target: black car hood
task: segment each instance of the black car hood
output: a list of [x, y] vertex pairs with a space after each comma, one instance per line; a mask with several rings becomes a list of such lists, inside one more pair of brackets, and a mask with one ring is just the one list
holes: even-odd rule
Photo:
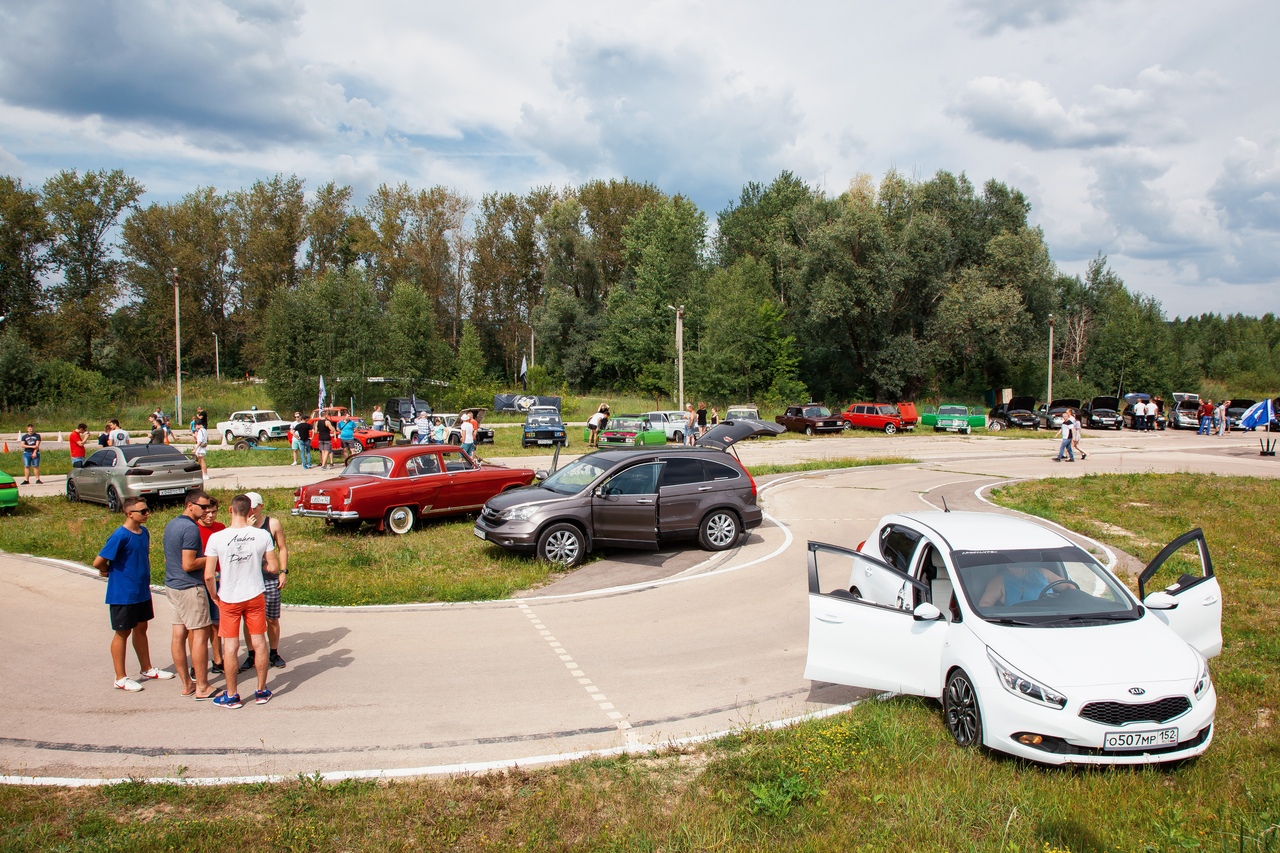
[[777, 435], [785, 432], [785, 427], [779, 424], [746, 419], [724, 421], [712, 427], [694, 442], [699, 446], [726, 449], [731, 445], [747, 438], [764, 435]]
[[1120, 403], [1119, 398], [1112, 396], [1099, 396], [1092, 399], [1089, 404], [1090, 411], [1107, 410], [1115, 412], [1119, 411]]
[[1080, 407], [1081, 400], [1073, 398], [1060, 398], [1052, 401], [1048, 407], [1048, 411], [1057, 411], [1069, 408], [1075, 409]]
[[1010, 413], [1017, 411], [1025, 411], [1029, 412], [1034, 409], [1035, 401], [1035, 397], [1025, 396], [1014, 396], [1006, 405], [1006, 411]]

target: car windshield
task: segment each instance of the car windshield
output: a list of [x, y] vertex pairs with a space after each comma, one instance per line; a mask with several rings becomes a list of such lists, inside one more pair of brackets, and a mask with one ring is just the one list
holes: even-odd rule
[[960, 551], [952, 553], [960, 584], [976, 614], [987, 621], [1038, 624], [1078, 624], [1094, 620], [1113, 621], [1138, 618], [1140, 613], [1132, 599], [1116, 580], [1082, 549], [1070, 546], [1058, 548], [1008, 550], [1004, 551]]
[[812, 406], [808, 407], [805, 407], [803, 411], [805, 417], [816, 418], [826, 418], [831, 416], [831, 412], [828, 408], [821, 406]]
[[618, 418], [609, 423], [608, 431], [613, 432], [623, 431], [630, 432], [638, 432], [648, 428], [647, 421], [643, 421], [635, 418]]
[[541, 483], [541, 487], [565, 495], [577, 494], [609, 469], [590, 457], [585, 457], [576, 461], [554, 473]]
[[537, 415], [531, 415], [526, 418], [526, 426], [561, 426], [562, 422], [559, 416], [555, 414], [541, 414]]
[[382, 455], [360, 454], [349, 461], [342, 472], [342, 476], [363, 476], [388, 477], [393, 466], [392, 460]]
[[967, 417], [968, 411], [965, 407], [961, 406], [947, 405], [939, 407], [938, 414], [946, 416], [956, 416]]

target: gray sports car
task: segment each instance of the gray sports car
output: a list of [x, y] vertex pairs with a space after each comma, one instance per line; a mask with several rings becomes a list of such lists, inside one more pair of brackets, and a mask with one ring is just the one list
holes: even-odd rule
[[143, 497], [149, 501], [180, 500], [188, 490], [201, 487], [202, 478], [199, 464], [171, 446], [160, 444], [138, 444], [112, 447], [101, 449], [89, 456], [82, 467], [72, 469], [66, 480], [66, 496], [69, 501], [90, 501], [104, 504], [113, 512], [121, 511], [123, 499], [129, 497]]

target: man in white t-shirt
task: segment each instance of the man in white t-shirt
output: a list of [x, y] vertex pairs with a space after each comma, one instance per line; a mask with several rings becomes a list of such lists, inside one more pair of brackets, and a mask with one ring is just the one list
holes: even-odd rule
[[469, 455], [474, 455], [476, 451], [476, 424], [469, 412], [464, 412], [461, 416], [460, 424], [461, 442], [461, 449]]
[[[220, 610], [219, 635], [222, 639], [223, 659], [231, 663], [225, 666], [226, 691], [213, 699], [218, 707], [237, 708], [242, 706], [237, 685], [237, 674], [234, 662], [238, 660], [240, 624], [243, 617], [254, 650], [257, 687], [254, 698], [257, 704], [266, 704], [273, 696], [266, 686], [269, 664], [263, 573], [278, 574], [280, 570], [272, 535], [267, 531], [250, 524], [251, 501], [247, 495], [238, 495], [230, 502], [231, 526], [210, 535], [206, 548], [205, 583], [210, 595], [216, 599]], [[220, 584], [214, 580], [220, 568]]]
[[117, 420], [113, 419], [108, 422], [108, 437], [110, 446], [121, 446], [129, 444], [129, 435], [127, 431], [123, 430]]

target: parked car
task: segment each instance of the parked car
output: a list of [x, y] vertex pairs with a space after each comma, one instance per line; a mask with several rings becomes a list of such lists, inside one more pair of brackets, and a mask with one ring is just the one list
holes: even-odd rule
[[1120, 399], [1113, 396], [1096, 396], [1079, 408], [1082, 426], [1093, 428], [1113, 429], [1120, 430], [1123, 424], [1120, 414]]
[[396, 397], [388, 399], [384, 405], [385, 427], [388, 431], [399, 434], [412, 442], [416, 440], [417, 428], [414, 422], [418, 412], [425, 412], [430, 414], [434, 411], [428, 402], [415, 396], [411, 397]]
[[1030, 521], [991, 512], [910, 512], [884, 517], [858, 550], [811, 542], [808, 547], [809, 639], [805, 678], [940, 699], [947, 728], [960, 747], [986, 747], [1045, 764], [1141, 764], [1179, 761], [1205, 752], [1213, 737], [1216, 697], [1206, 661], [1221, 652], [1221, 593], [1201, 530], [1190, 531], [1166, 546], [1140, 574], [1136, 598], [1119, 579], [1064, 535]]
[[789, 406], [783, 415], [776, 416], [775, 421], [789, 431], [798, 432], [811, 436], [817, 433], [825, 433], [838, 432], [844, 429], [841, 418], [832, 414], [827, 407], [815, 404]]
[[[372, 449], [391, 446], [396, 438], [393, 433], [382, 430], [376, 430], [369, 426], [363, 419], [355, 418], [356, 427], [354, 436], [360, 452]], [[342, 414], [335, 414], [331, 417], [325, 416], [332, 426], [332, 439], [336, 451], [338, 448], [338, 433], [341, 423], [346, 420], [351, 420], [345, 408], [337, 407]], [[307, 419], [313, 427], [310, 443], [313, 449], [319, 449], [319, 434], [313, 429], [319, 419], [313, 410], [313, 416]]]
[[229, 420], [216, 423], [215, 432], [222, 435], [228, 444], [234, 443], [237, 438], [250, 438], [260, 442], [266, 442], [272, 439], [288, 438], [291, 428], [291, 422], [283, 420], [274, 410], [251, 410], [232, 412]]
[[758, 407], [752, 404], [740, 404], [728, 407], [724, 415], [724, 420], [737, 420], [746, 419], [760, 421], [760, 416]]
[[463, 409], [460, 413], [437, 413], [435, 417], [441, 417], [446, 428], [446, 442], [455, 445], [461, 445], [461, 428], [459, 424], [459, 418], [462, 413], [470, 413], [476, 424], [476, 444], [494, 444], [494, 432], [492, 428], [482, 426], [481, 422], [488, 409], [480, 407]]
[[1199, 418], [1198, 411], [1201, 401], [1199, 394], [1184, 392], [1173, 392], [1174, 404], [1167, 414], [1167, 425], [1173, 429], [1199, 429]]
[[68, 501], [86, 501], [105, 504], [112, 512], [120, 511], [124, 498], [143, 497], [150, 501], [179, 500], [191, 489], [201, 487], [203, 483], [200, 465], [172, 446], [160, 444], [130, 444], [100, 449], [88, 456], [81, 468], [71, 468], [66, 480], [66, 496]]
[[1064, 418], [1067, 409], [1077, 410], [1081, 409], [1081, 401], [1076, 398], [1058, 398], [1053, 400], [1048, 404], [1042, 404], [1037, 410], [1037, 418], [1042, 429], [1059, 429], [1062, 425]]
[[[1123, 426], [1134, 430], [1133, 415], [1133, 409], [1136, 402], [1141, 401], [1145, 402], [1152, 401], [1150, 395], [1142, 392], [1132, 392], [1124, 396], [1125, 406], [1122, 412]], [[1165, 430], [1167, 422], [1162, 400], [1155, 400], [1157, 408], [1156, 421], [1155, 425], [1158, 430]]]
[[606, 546], [654, 550], [669, 541], [696, 538], [707, 550], [724, 550], [736, 544], [745, 532], [762, 523], [755, 482], [733, 453], [725, 451], [736, 442], [754, 435], [782, 433], [780, 426], [745, 420], [719, 424], [697, 439], [696, 446], [601, 450], [579, 458], [533, 487], [497, 495], [486, 504], [474, 527], [475, 536], [509, 550], [535, 554], [539, 559], [574, 567], [591, 551]]
[[1243, 398], [1239, 399], [1233, 399], [1228, 401], [1227, 415], [1229, 428], [1235, 430], [1244, 429], [1241, 425], [1241, 419], [1247, 410], [1258, 401]]
[[650, 411], [652, 412], [641, 413], [639, 417], [647, 419], [653, 428], [659, 428], [663, 430], [667, 441], [682, 442], [685, 428], [684, 418], [667, 411]]
[[500, 492], [530, 484], [536, 475], [532, 469], [507, 467], [474, 459], [459, 448], [447, 445], [410, 445], [382, 448], [353, 457], [338, 476], [296, 489], [292, 515], [324, 519], [328, 522], [353, 526], [366, 522], [397, 534], [407, 534], [420, 518], [460, 514], [479, 510], [485, 502]]
[[1020, 428], [1039, 429], [1039, 420], [1035, 412], [1035, 398], [1030, 396], [1014, 396], [1006, 403], [997, 404], [988, 414], [988, 430], [995, 432], [1010, 428]]
[[0, 470], [0, 511], [6, 512], [10, 512], [18, 506], [18, 502], [19, 492], [17, 482], [13, 477]]
[[896, 407], [890, 404], [878, 403], [853, 403], [840, 415], [845, 429], [850, 430], [854, 428], [871, 429], [883, 432], [888, 435], [892, 435], [904, 429], [913, 429], [915, 424], [905, 425]]
[[666, 431], [660, 426], [656, 426], [643, 415], [633, 414], [625, 414], [610, 418], [606, 429], [600, 432], [598, 438], [598, 446], [640, 446], [665, 444], [667, 440]]
[[966, 406], [955, 404], [944, 404], [938, 407], [933, 426], [934, 431], [960, 432], [967, 435], [971, 433], [973, 425], [970, 421], [970, 412]]
[[567, 430], [558, 410], [545, 407], [533, 407], [527, 412], [522, 433], [522, 448], [534, 446], [568, 446]]

